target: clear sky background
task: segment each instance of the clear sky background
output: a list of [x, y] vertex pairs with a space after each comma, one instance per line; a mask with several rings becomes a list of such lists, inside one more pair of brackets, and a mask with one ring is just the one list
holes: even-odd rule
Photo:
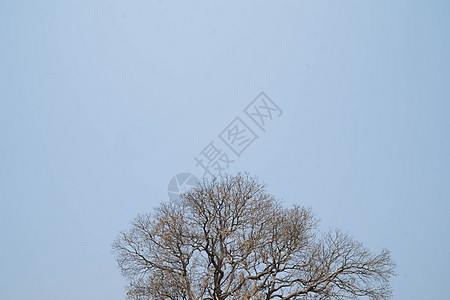
[[123, 299], [125, 281], [119, 273], [110, 245], [117, 234], [139, 213], [148, 212], [167, 198], [167, 184], [179, 172], [201, 173], [193, 158], [227, 126], [261, 91], [265, 91], [285, 113], [272, 121], [268, 129], [229, 167], [231, 172], [248, 171], [269, 184], [269, 190], [290, 205], [295, 203], [311, 207], [322, 220], [321, 228], [339, 228], [350, 233], [373, 251], [389, 248], [398, 266], [398, 276], [392, 281], [396, 299], [447, 299], [450, 279], [450, 217], [450, 1], [415, 0], [197, 1], [142, 0], [130, 1], [40, 1], [2, 0], [0, 7], [0, 299], [35, 300]]

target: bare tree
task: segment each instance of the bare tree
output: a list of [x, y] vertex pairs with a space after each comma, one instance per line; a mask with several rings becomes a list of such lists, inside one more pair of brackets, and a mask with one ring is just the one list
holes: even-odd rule
[[127, 299], [187, 300], [264, 299], [357, 299], [364, 296], [374, 299], [390, 299], [392, 295], [389, 280], [394, 274], [395, 265], [386, 249], [375, 255], [346, 234], [339, 231], [329, 232], [319, 236], [317, 219], [310, 210], [297, 206], [286, 208], [271, 195], [266, 192], [266, 186], [247, 174], [229, 175], [203, 180], [196, 187], [181, 195], [181, 200], [161, 204], [154, 214], [140, 215], [132, 223], [130, 229], [121, 233], [113, 244], [120, 270], [129, 280]]

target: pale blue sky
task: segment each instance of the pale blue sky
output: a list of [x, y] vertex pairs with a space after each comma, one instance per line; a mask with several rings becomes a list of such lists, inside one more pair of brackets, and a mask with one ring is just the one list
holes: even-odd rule
[[398, 276], [393, 281], [395, 299], [448, 299], [450, 229], [450, 2], [446, 0], [250, 1], [116, 1], [10, 1], [0, 1], [0, 298], [17, 300], [80, 299], [123, 299], [125, 282], [118, 270], [109, 244], [136, 214], [148, 212], [167, 198], [167, 184], [174, 175], [181, 172], [201, 174], [193, 158], [230, 123], [259, 92], [265, 91], [285, 112], [232, 165], [230, 171], [249, 171], [269, 184], [269, 190], [287, 203], [309, 206], [322, 218], [322, 228], [336, 227], [347, 231], [374, 251], [389, 247], [398, 266]]

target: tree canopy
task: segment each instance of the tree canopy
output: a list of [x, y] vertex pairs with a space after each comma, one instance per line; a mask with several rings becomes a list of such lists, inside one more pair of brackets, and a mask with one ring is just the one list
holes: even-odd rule
[[266, 190], [267, 186], [248, 174], [236, 174], [204, 179], [195, 187], [182, 194], [180, 199], [163, 203], [151, 214], [139, 215], [132, 222], [129, 229], [120, 233], [113, 244], [119, 267], [123, 275], [128, 278], [127, 299], [190, 300], [261, 299], [358, 299], [365, 296], [374, 299], [390, 299], [393, 293], [388, 280], [394, 275], [395, 265], [388, 250], [383, 250], [379, 253], [373, 253], [347, 234], [337, 230], [321, 233], [318, 229], [318, 220], [311, 210], [300, 206], [286, 207]]

